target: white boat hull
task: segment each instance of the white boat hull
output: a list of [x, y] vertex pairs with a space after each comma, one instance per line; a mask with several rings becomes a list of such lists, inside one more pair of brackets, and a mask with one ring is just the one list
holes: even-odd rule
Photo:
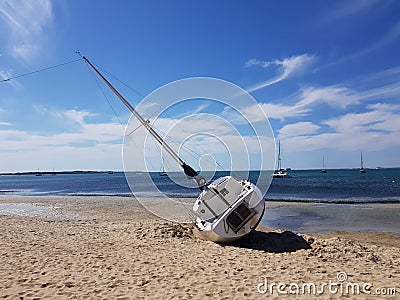
[[292, 177], [288, 172], [283, 170], [279, 170], [272, 174], [272, 177], [275, 178], [292, 178]]
[[215, 242], [222, 243], [228, 243], [238, 239], [248, 234], [257, 227], [263, 215], [265, 208], [265, 204], [260, 190], [254, 185], [246, 180], [237, 180], [230, 176], [226, 176], [219, 179], [207, 187], [199, 196], [193, 208], [194, 211], [197, 216], [195, 223], [201, 238]]

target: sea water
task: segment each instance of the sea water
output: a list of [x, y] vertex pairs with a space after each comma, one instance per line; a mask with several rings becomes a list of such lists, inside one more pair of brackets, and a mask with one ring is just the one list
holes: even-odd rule
[[[387, 169], [370, 169], [364, 174], [360, 174], [358, 169], [330, 170], [325, 174], [318, 170], [295, 170], [291, 171], [292, 178], [275, 178], [265, 196], [266, 201], [289, 201], [304, 202], [345, 203], [349, 204], [360, 203], [400, 203], [400, 168], [389, 168]], [[55, 175], [47, 174], [42, 176], [26, 175], [0, 175], [0, 193], [4, 193], [20, 195], [84, 195], [127, 196], [131, 196], [132, 192], [128, 185], [123, 172], [114, 172], [113, 174], [103, 173], [75, 174], [59, 174]], [[172, 197], [197, 197], [199, 192], [197, 188], [180, 186], [167, 176], [160, 176], [157, 172], [151, 173], [150, 177], [145, 173], [138, 172], [129, 174], [135, 195], [152, 196], [158, 195], [145, 195], [150, 184], [156, 185], [160, 192]], [[253, 182], [257, 181], [259, 172], [250, 172], [248, 177]], [[212, 178], [228, 175], [228, 172], [218, 171]], [[236, 172], [236, 176], [241, 179], [241, 172]], [[242, 173], [245, 178], [247, 173]]]
[[[365, 174], [360, 174], [358, 169], [342, 169], [328, 170], [326, 174], [318, 170], [295, 170], [291, 171], [292, 178], [279, 178], [273, 179], [270, 187], [265, 196], [267, 209], [261, 224], [267, 227], [285, 229], [300, 232], [320, 232], [336, 230], [348, 230], [387, 231], [400, 233], [400, 218], [397, 217], [400, 212], [400, 168], [389, 168], [385, 169], [368, 169]], [[199, 193], [197, 188], [184, 187], [176, 183], [167, 176], [161, 176], [156, 172], [149, 174], [137, 172], [128, 174], [132, 184], [133, 194], [122, 171], [112, 173], [64, 174], [36, 176], [32, 175], [0, 175], [0, 194], [15, 195], [64, 195], [71, 196], [100, 195], [112, 197], [117, 196], [142, 196], [157, 197], [163, 194], [172, 197], [196, 198]], [[253, 182], [257, 181], [260, 172], [242, 173]], [[159, 193], [149, 192], [149, 183], [158, 187]], [[217, 172], [212, 178], [228, 175], [228, 172]], [[235, 176], [241, 179], [241, 172], [236, 172]], [[300, 207], [299, 203], [310, 204]], [[379, 214], [375, 215], [378, 207]]]

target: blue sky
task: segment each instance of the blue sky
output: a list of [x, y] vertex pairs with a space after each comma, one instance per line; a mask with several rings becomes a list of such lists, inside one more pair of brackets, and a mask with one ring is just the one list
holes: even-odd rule
[[[0, 78], [4, 79], [79, 58], [74, 52], [78, 49], [93, 61], [140, 93], [114, 81], [123, 94], [136, 106], [146, 94], [172, 81], [195, 76], [209, 76], [229, 81], [248, 91], [257, 101], [268, 116], [276, 138], [282, 140], [283, 166], [295, 168], [321, 168], [323, 154], [328, 168], [358, 167], [361, 150], [367, 167], [382, 167], [400, 166], [399, 152], [400, 140], [400, 3], [396, 1], [115, 1], [0, 1]], [[0, 172], [13, 171], [91, 169], [122, 169], [122, 140], [124, 130], [84, 64], [79, 62], [0, 84]], [[112, 96], [106, 92], [123, 125], [127, 122], [130, 113]], [[257, 122], [260, 111], [244, 106], [247, 115]], [[199, 104], [193, 111], [212, 113], [213, 107]], [[185, 113], [186, 106], [163, 118], [175, 119]]]

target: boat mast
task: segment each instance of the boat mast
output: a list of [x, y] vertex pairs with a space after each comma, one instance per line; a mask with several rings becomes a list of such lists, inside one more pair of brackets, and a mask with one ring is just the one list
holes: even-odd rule
[[280, 143], [280, 139], [278, 142], [278, 171], [282, 170], [281, 169], [281, 152]]
[[362, 151], [361, 153], [361, 169], [365, 169], [363, 167], [363, 162]]
[[84, 55], [82, 58], [97, 74], [106, 84], [112, 91], [131, 112], [148, 131], [156, 140], [172, 157], [182, 168], [185, 174], [189, 177], [194, 179], [197, 183], [200, 189], [204, 187], [206, 180], [200, 175], [190, 166], [185, 163], [178, 155], [149, 124], [132, 106], [111, 84], [97, 69]]

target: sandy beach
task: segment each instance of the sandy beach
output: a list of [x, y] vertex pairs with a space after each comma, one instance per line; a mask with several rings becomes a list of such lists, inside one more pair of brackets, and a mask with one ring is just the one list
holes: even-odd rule
[[335, 232], [320, 234], [298, 234], [292, 231], [275, 230], [260, 228], [252, 235], [231, 245], [221, 245], [198, 239], [195, 231], [190, 224], [177, 224], [160, 219], [147, 212], [134, 198], [122, 197], [24, 197], [3, 195], [0, 199], [1, 205], [45, 207], [29, 213], [10, 213], [0, 216], [1, 231], [0, 244], [0, 297], [6, 299], [276, 299], [280, 298], [309, 299], [316, 293], [320, 299], [337, 299], [341, 297], [355, 299], [394, 299], [400, 295], [400, 246], [399, 235], [387, 233], [347, 232]]

